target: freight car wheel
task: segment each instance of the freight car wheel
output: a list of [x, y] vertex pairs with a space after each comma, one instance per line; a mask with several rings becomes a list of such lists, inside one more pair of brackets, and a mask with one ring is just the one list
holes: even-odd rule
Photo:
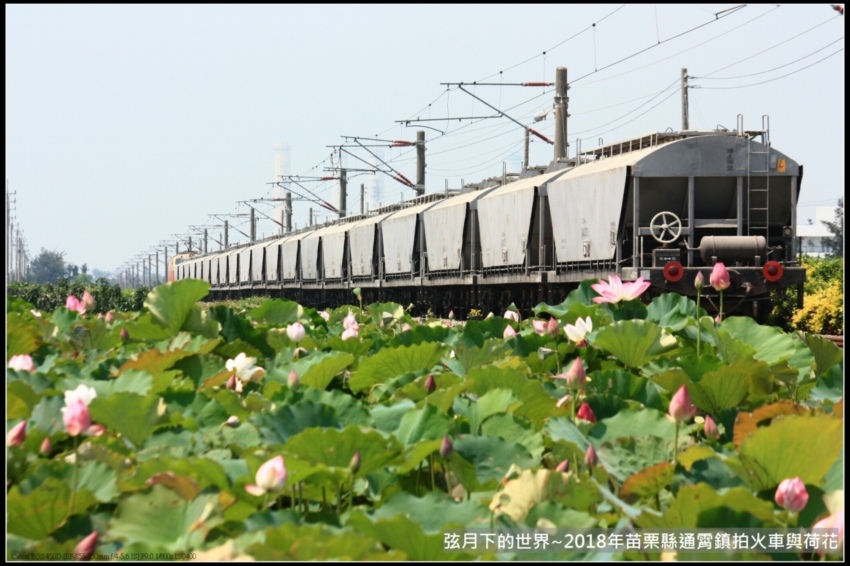
[[650, 230], [651, 234], [655, 240], [662, 244], [670, 244], [677, 240], [681, 234], [682, 230], [682, 222], [676, 214], [668, 211], [664, 211], [655, 215], [650, 222]]

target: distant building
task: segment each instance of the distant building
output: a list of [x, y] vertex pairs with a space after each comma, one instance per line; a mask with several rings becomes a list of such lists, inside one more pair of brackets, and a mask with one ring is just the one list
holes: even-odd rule
[[832, 249], [825, 244], [825, 240], [830, 239], [833, 235], [822, 221], [833, 222], [835, 218], [835, 206], [832, 207], [817, 207], [814, 219], [810, 218], [804, 219], [802, 223], [797, 225], [797, 236], [801, 243], [800, 251], [804, 254], [816, 257], [825, 257]]

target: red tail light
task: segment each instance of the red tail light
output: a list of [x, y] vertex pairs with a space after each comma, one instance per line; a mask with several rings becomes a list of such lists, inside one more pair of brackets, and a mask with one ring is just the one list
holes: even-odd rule
[[769, 261], [765, 263], [762, 270], [764, 278], [770, 282], [774, 282], [779, 281], [782, 277], [784, 273], [784, 267], [779, 262], [775, 261]]
[[672, 282], [678, 282], [683, 278], [684, 274], [684, 269], [681, 263], [675, 261], [671, 261], [666, 264], [663, 269], [664, 276], [667, 281]]

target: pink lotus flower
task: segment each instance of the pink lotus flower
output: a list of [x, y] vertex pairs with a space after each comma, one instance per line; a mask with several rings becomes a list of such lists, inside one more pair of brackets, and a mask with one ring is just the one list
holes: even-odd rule
[[[811, 529], [838, 529], [838, 533], [837, 549], [830, 552], [832, 553], [836, 552], [840, 554], [843, 550], [844, 528], [844, 510], [841, 509], [814, 524]], [[825, 550], [820, 546], [819, 554], [824, 554]]]
[[343, 321], [343, 326], [346, 331], [353, 326], [357, 326], [357, 321], [355, 316], [350, 310], [348, 314]]
[[296, 388], [299, 383], [299, 378], [295, 370], [291, 370], [288, 376], [287, 384], [289, 388]]
[[84, 433], [87, 436], [95, 436], [95, 437], [103, 435], [106, 431], [106, 427], [101, 424], [93, 424], [87, 428]]
[[698, 272], [695, 278], [694, 285], [694, 286], [697, 291], [701, 291], [704, 286], [704, 276], [702, 272]]
[[585, 457], [585, 463], [591, 468], [595, 466], [598, 462], [598, 458], [594, 445], [590, 444], [586, 452]]
[[725, 266], [722, 262], [717, 262], [714, 266], [709, 278], [710, 285], [718, 292], [728, 289], [731, 285], [730, 276]]
[[803, 510], [808, 502], [809, 496], [803, 482], [800, 477], [783, 480], [778, 486], [775, 495], [775, 500], [778, 505], [791, 512], [797, 513]]
[[555, 471], [565, 473], [568, 471], [569, 467], [569, 460], [563, 460], [563, 461], [559, 463], [557, 467], [556, 466]]
[[532, 325], [534, 330], [537, 334], [542, 336], [546, 334], [548, 325], [546, 321], [540, 320], [533, 320]]
[[322, 310], [324, 311], [320, 311], [319, 314], [324, 321], [325, 319], [326, 323], [330, 318], [330, 313], [326, 312], [328, 311]]
[[26, 429], [27, 421], [23, 420], [10, 429], [7, 435], [7, 446], [17, 446], [23, 443], [26, 437]]
[[40, 453], [44, 455], [48, 455], [52, 450], [52, 445], [50, 437], [45, 437], [41, 444], [40, 449]]
[[284, 460], [282, 456], [278, 455], [264, 463], [258, 470], [255, 476], [256, 484], [245, 485], [246, 492], [256, 496], [261, 496], [268, 492], [278, 491], [282, 489], [287, 479], [287, 472]]
[[18, 371], [22, 371], [35, 372], [35, 365], [30, 355], [25, 354], [13, 355], [9, 360], [8, 367], [11, 369]]
[[91, 403], [93, 399], [97, 397], [97, 394], [95, 389], [84, 384], [79, 384], [76, 389], [64, 392], [64, 400], [67, 408], [77, 400], [81, 400], [87, 407]]
[[564, 329], [568, 339], [575, 343], [579, 347], [584, 347], [587, 345], [586, 336], [588, 333], [592, 332], [593, 328], [592, 320], [589, 316], [584, 319], [578, 318], [575, 325], [567, 324]]
[[549, 319], [546, 330], [549, 335], [554, 337], [558, 336], [560, 332], [560, 328], [559, 323], [557, 319], [553, 317]]
[[351, 326], [345, 329], [341, 336], [342, 340], [347, 340], [351, 338], [359, 338], [359, 327], [356, 323]]
[[69, 295], [66, 300], [66, 308], [72, 311], [75, 311], [82, 315], [86, 312], [86, 306], [76, 297], [72, 295]]
[[97, 531], [94, 531], [83, 539], [75, 547], [73, 551], [74, 559], [80, 561], [87, 561], [91, 559], [95, 551], [98, 537]]
[[114, 315], [112, 311], [108, 311], [110, 312], [107, 312], [104, 318], [106, 323], [111, 325], [114, 321]]
[[720, 437], [720, 433], [718, 428], [715, 422], [710, 415], [706, 415], [704, 425], [704, 432], [707, 438], [712, 440], [716, 440]]
[[569, 388], [575, 390], [582, 388], [587, 380], [586, 372], [580, 358], [576, 357], [566, 372], [555, 376], [556, 378], [565, 380]]
[[515, 310], [507, 310], [504, 314], [503, 318], [517, 322], [520, 322], [519, 315]]
[[75, 399], [70, 405], [61, 409], [63, 416], [63, 421], [70, 436], [77, 436], [87, 430], [91, 425], [91, 417], [86, 403], [81, 399]]
[[304, 339], [306, 332], [303, 326], [300, 322], [294, 322], [287, 327], [287, 334], [290, 340], [297, 343]]
[[226, 363], [226, 370], [233, 371], [236, 378], [239, 382], [246, 383], [251, 382], [260, 383], [265, 373], [265, 369], [254, 366], [257, 358], [248, 356], [242, 351], [235, 359], [229, 359]]
[[503, 333], [503, 338], [507, 339], [516, 336], [516, 332], [511, 325], [507, 325]]
[[93, 297], [86, 289], [83, 294], [82, 298], [80, 302], [85, 309], [89, 310], [93, 309], [95, 305], [95, 301]]
[[406, 322], [402, 325], [401, 332], [406, 332], [411, 330], [412, 328], [409, 323]]
[[577, 413], [577, 417], [586, 421], [593, 423], [597, 422], [597, 419], [591, 407], [587, 402], [583, 402], [579, 409]]
[[597, 303], [616, 303], [636, 299], [650, 287], [650, 283], [639, 277], [636, 281], [628, 283], [623, 283], [617, 275], [611, 275], [608, 282], [600, 280], [598, 283], [591, 285], [592, 289], [602, 296], [591, 299]]
[[669, 414], [678, 424], [688, 420], [694, 416], [696, 412], [696, 408], [692, 403], [686, 386], [682, 385], [671, 400], [669, 407]]

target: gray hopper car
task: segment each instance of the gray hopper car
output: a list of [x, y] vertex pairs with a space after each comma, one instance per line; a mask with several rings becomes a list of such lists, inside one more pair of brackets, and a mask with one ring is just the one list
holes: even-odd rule
[[766, 313], [768, 292], [796, 286], [801, 303], [805, 270], [797, 263], [796, 208], [802, 177], [803, 166], [771, 146], [767, 130], [717, 130], [656, 133], [580, 153], [569, 162], [551, 164], [547, 170], [528, 170], [514, 180], [453, 194], [428, 194], [397, 205], [239, 247], [192, 257], [176, 267], [176, 279], [195, 277], [211, 283], [211, 298], [233, 298], [258, 293], [284, 297], [321, 308], [353, 303], [352, 288], [360, 287], [364, 301], [391, 301], [464, 317], [469, 309], [498, 312], [512, 302], [527, 312], [539, 302], [557, 304], [583, 280], [617, 275], [626, 282], [641, 277], [652, 284], [647, 296], [670, 291], [693, 296], [696, 273], [703, 272], [706, 282], [715, 262], [723, 262], [731, 273], [732, 286], [726, 293], [726, 304], [738, 306], [735, 312], [761, 318]]

